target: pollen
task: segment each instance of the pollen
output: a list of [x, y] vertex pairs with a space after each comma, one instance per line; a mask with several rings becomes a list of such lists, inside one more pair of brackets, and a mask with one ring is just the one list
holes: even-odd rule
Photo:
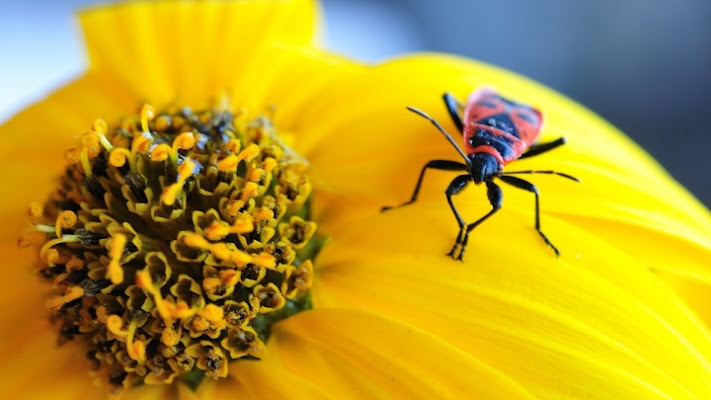
[[68, 167], [46, 202], [29, 204], [26, 214], [32, 227], [17, 241], [23, 247], [34, 247], [39, 253], [38, 273], [53, 286], [45, 304], [61, 344], [74, 340], [85, 346], [93, 374], [115, 394], [137, 384], [160, 384], [182, 379], [192, 385], [199, 379], [218, 379], [227, 376], [230, 363], [262, 358], [268, 349], [270, 325], [310, 307], [309, 293], [313, 271], [312, 260], [324, 240], [310, 216], [311, 187], [307, 165], [279, 140], [278, 132], [267, 117], [250, 118], [247, 112], [213, 108], [194, 112], [189, 108], [158, 110], [146, 104], [137, 114], [111, 124], [100, 118], [86, 131], [78, 135], [76, 146], [64, 152]]

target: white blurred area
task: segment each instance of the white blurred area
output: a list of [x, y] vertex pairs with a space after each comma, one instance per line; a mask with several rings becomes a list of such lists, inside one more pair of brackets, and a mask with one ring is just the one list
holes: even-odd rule
[[[80, 32], [74, 17], [74, 11], [97, 2], [88, 0], [36, 1], [10, 1], [0, 0], [0, 122], [4, 121], [20, 110], [81, 73], [85, 67], [85, 56]], [[327, 46], [334, 51], [365, 61], [374, 62], [395, 54], [420, 49], [422, 41], [414, 23], [402, 12], [402, 8], [386, 1], [368, 1], [326, 0], [322, 2], [326, 21], [324, 34]]]

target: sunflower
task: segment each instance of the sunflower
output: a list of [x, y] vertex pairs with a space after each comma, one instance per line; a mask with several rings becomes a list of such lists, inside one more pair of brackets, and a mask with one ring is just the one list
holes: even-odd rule
[[[126, 399], [318, 398], [683, 399], [711, 398], [711, 341], [706, 290], [711, 279], [706, 263], [711, 253], [711, 219], [707, 210], [668, 177], [656, 163], [607, 123], [569, 100], [523, 77], [477, 62], [434, 54], [407, 56], [370, 67], [323, 51], [316, 46], [317, 6], [309, 0], [272, 1], [134, 2], [89, 10], [81, 14], [91, 64], [85, 74], [0, 126], [0, 164], [5, 172], [6, 195], [1, 198], [3, 272], [0, 383], [2, 398], [42, 399], [122, 397]], [[442, 192], [452, 176], [439, 171], [428, 174], [417, 203], [381, 214], [380, 207], [401, 202], [410, 194], [420, 167], [429, 159], [452, 159], [457, 155], [426, 120], [404, 110], [407, 105], [426, 111], [454, 133], [440, 97], [445, 90], [462, 100], [477, 86], [496, 86], [506, 97], [537, 106], [547, 118], [542, 141], [566, 136], [569, 144], [547, 155], [515, 162], [516, 169], [553, 169], [581, 178], [580, 184], [547, 175], [534, 178], [541, 192], [543, 228], [562, 253], [557, 258], [534, 231], [532, 194], [507, 190], [505, 209], [473, 232], [464, 264], [444, 256], [456, 235], [456, 226]], [[482, 215], [490, 209], [482, 191], [473, 188], [455, 199], [466, 219]]]

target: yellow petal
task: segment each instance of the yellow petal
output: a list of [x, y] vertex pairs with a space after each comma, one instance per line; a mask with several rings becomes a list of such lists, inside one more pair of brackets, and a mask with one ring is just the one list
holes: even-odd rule
[[317, 23], [316, 4], [311, 0], [290, 0], [286, 1], [268, 1], [140, 2], [128, 2], [113, 6], [91, 9], [82, 13], [80, 19], [86, 37], [91, 69], [105, 71], [144, 101], [160, 104], [172, 102], [202, 106], [222, 92], [230, 89], [244, 77], [246, 71], [258, 65], [268, 65], [269, 59], [262, 53], [268, 44], [276, 40], [297, 44], [307, 44], [313, 41]]
[[270, 351], [274, 351], [291, 372], [314, 384], [334, 398], [462, 398], [501, 399], [531, 399], [529, 395], [514, 383], [490, 367], [417, 328], [372, 314], [359, 311], [335, 309], [325, 309], [302, 313], [283, 321], [275, 326], [270, 341]]
[[0, 217], [3, 221], [4, 228], [0, 233], [0, 240], [17, 236], [25, 222], [24, 210], [30, 202], [45, 199], [65, 165], [63, 153], [84, 131], [90, 128], [97, 117], [112, 120], [132, 110], [136, 105], [126, 93], [113, 85], [105, 76], [91, 73], [82, 77], [50, 95], [44, 100], [22, 111], [0, 127], [0, 168], [3, 172], [5, 184], [12, 188], [10, 194], [0, 197]]
[[456, 226], [448, 210], [439, 202], [431, 201], [388, 212], [351, 225], [350, 229], [342, 231], [320, 254], [313, 291], [315, 307], [346, 307], [363, 309], [411, 324], [430, 333], [499, 370], [540, 398], [588, 398], [611, 399], [664, 398], [705, 398], [711, 396], [710, 379], [711, 338], [705, 328], [676, 296], [642, 263], [591, 234], [555, 217], [546, 216], [544, 229], [564, 252], [557, 260], [532, 228], [531, 210], [510, 207], [473, 231], [465, 263], [456, 262], [445, 256], [455, 238]]
[[[332, 399], [337, 398], [330, 395], [308, 379], [293, 372], [284, 364], [277, 352], [272, 350], [268, 352], [266, 356], [258, 361], [243, 361], [230, 364], [230, 374], [225, 380], [202, 382], [196, 392], [198, 399], [210, 400], [245, 399], [289, 399], [297, 397], [307, 399]], [[274, 347], [270, 343], [270, 348]]]

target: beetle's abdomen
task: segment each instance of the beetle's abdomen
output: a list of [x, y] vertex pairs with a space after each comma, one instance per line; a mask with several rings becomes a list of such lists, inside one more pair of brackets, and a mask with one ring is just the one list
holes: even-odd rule
[[526, 143], [510, 133], [500, 129], [495, 128], [491, 126], [477, 123], [466, 127], [464, 134], [465, 149], [468, 154], [487, 153], [495, 157], [500, 164], [504, 165], [520, 157], [521, 153], [526, 149]]

